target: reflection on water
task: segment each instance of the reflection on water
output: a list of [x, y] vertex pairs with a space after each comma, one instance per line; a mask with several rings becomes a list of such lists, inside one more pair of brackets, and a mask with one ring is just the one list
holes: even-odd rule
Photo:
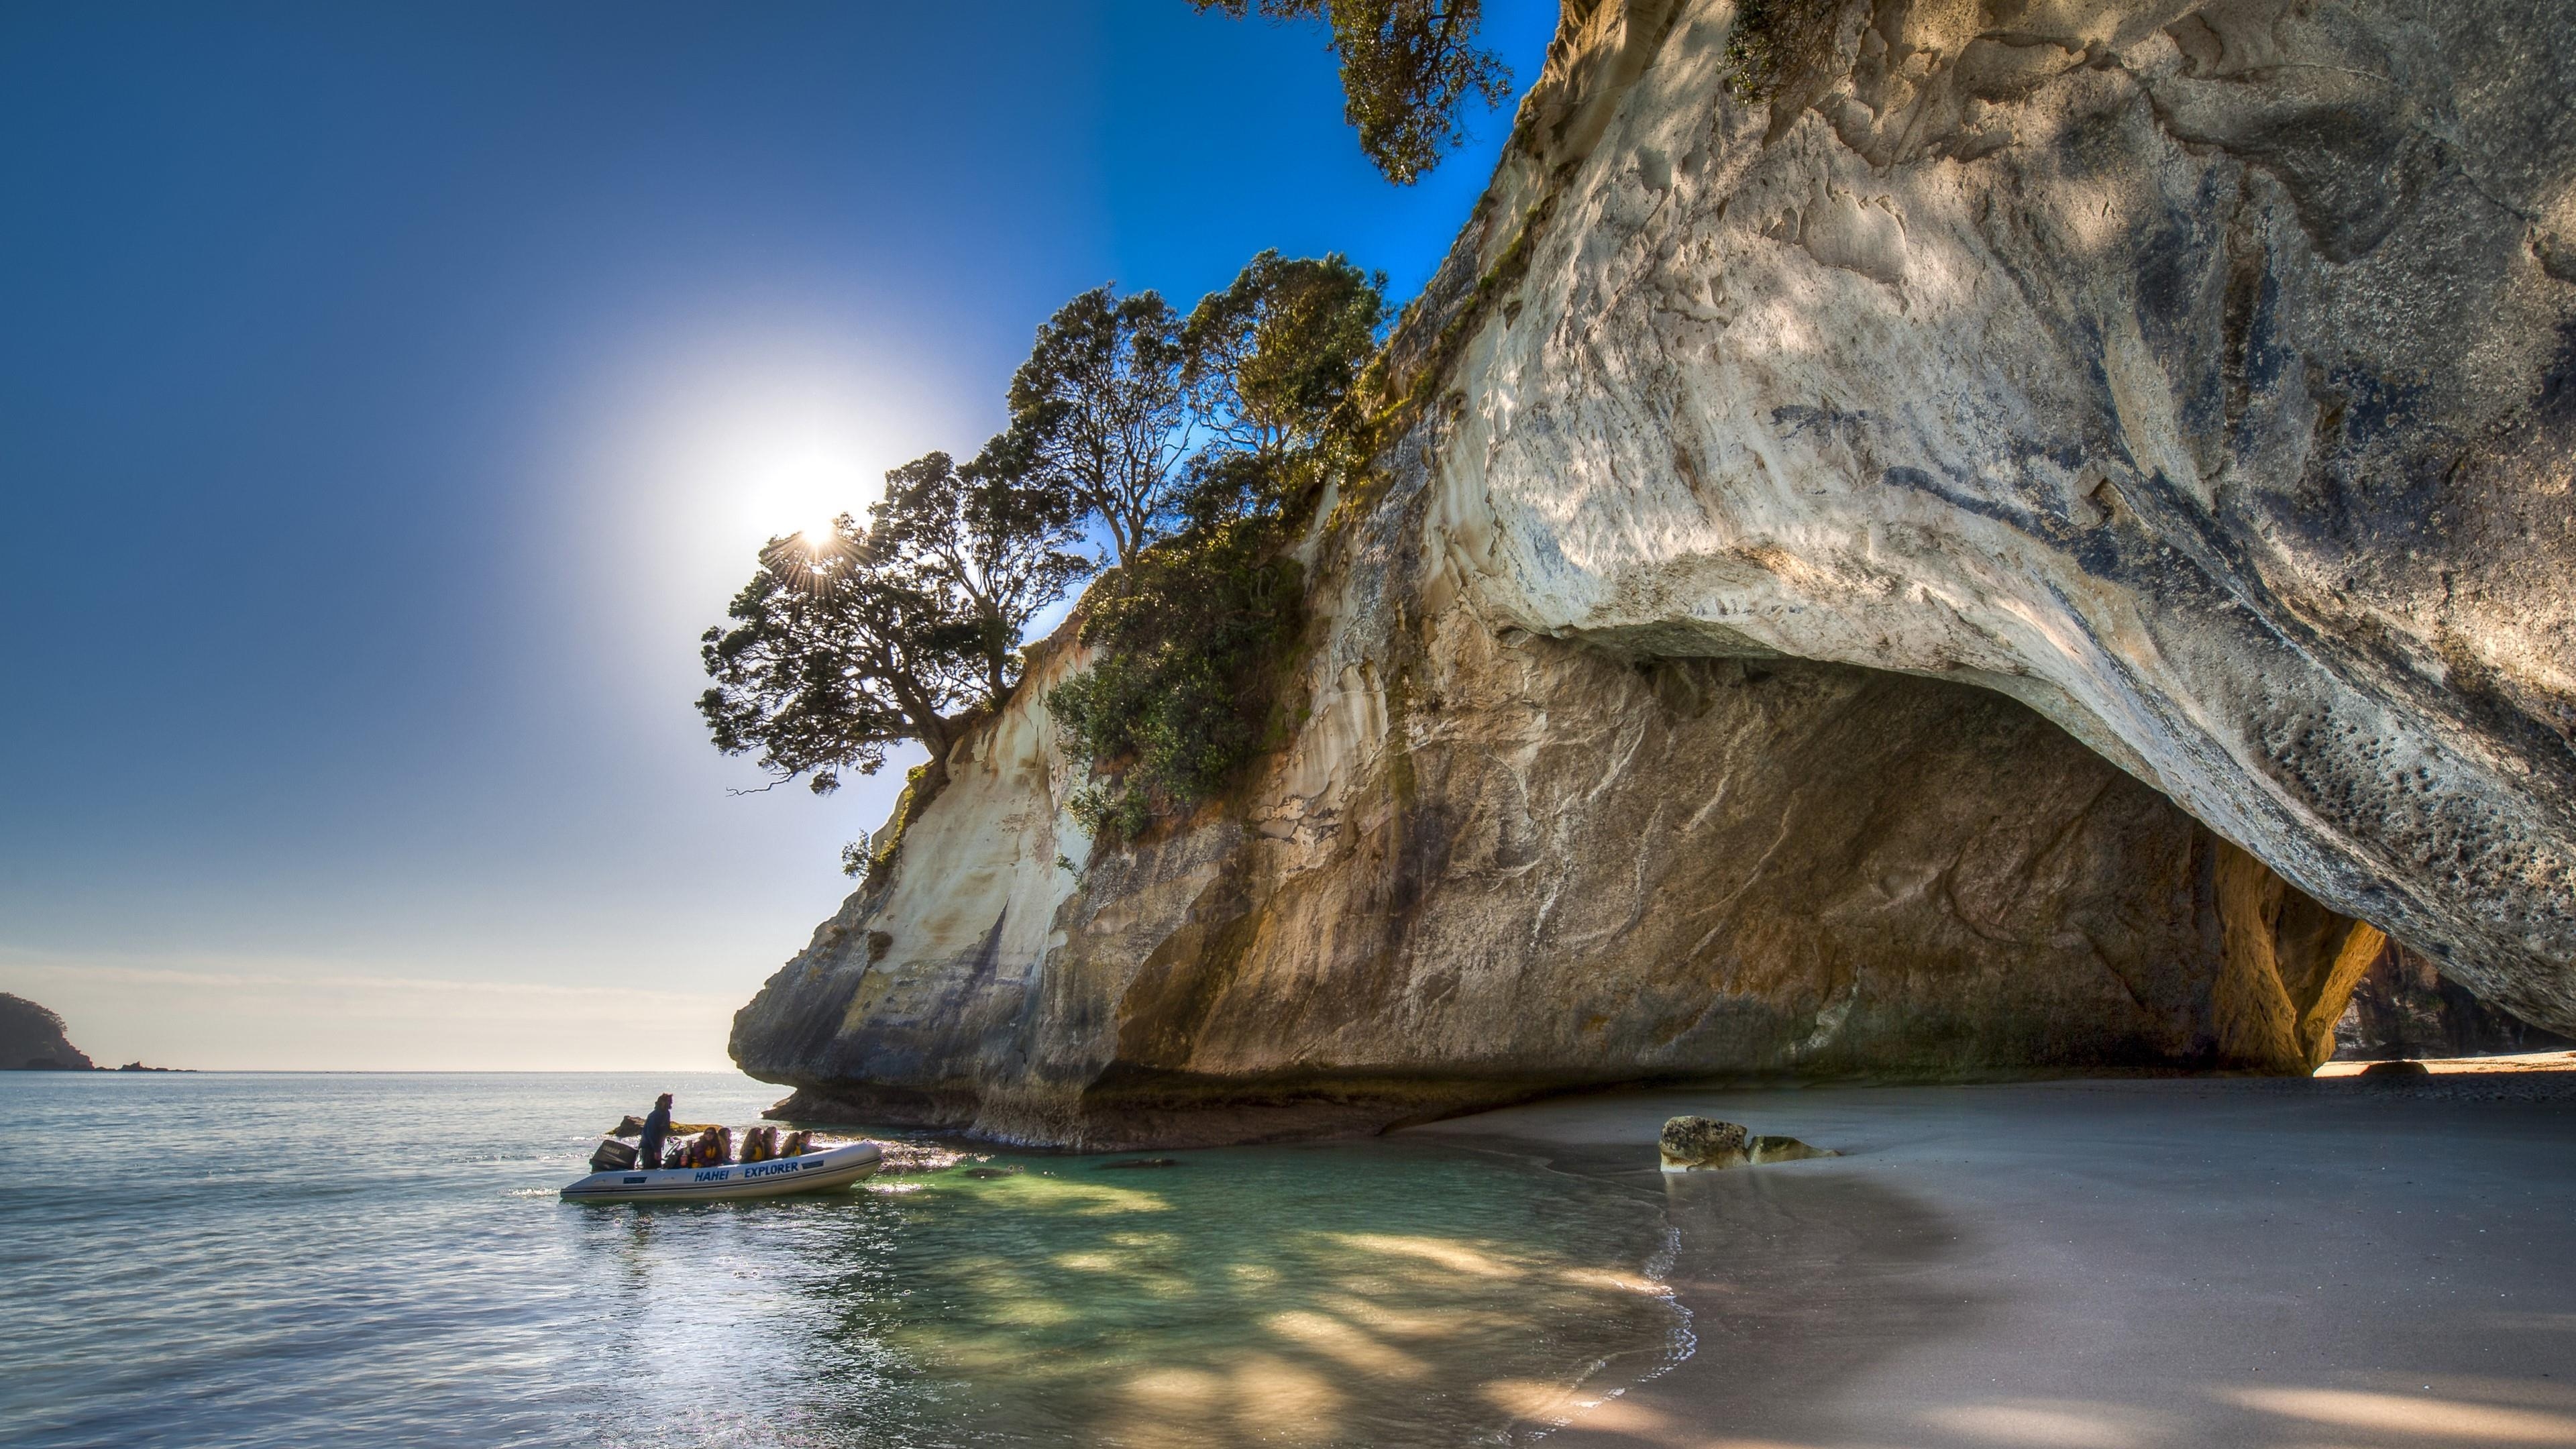
[[1180, 1169], [1108, 1175], [1085, 1159], [1022, 1160], [1022, 1173], [980, 1180], [942, 1173], [886, 1203], [905, 1231], [905, 1299], [854, 1298], [845, 1310], [844, 1333], [891, 1345], [933, 1385], [950, 1425], [1051, 1437], [1091, 1432], [1125, 1444], [1476, 1442], [1509, 1420], [1484, 1390], [1491, 1380], [1574, 1379], [1605, 1358], [1660, 1349], [1673, 1312], [1641, 1266], [1660, 1241], [1660, 1217], [1644, 1199], [1596, 1183], [1540, 1177], [1484, 1157], [1370, 1143], [1194, 1153]]
[[555, 1200], [598, 1127], [673, 1084], [686, 1115], [747, 1120], [772, 1090], [732, 1077], [673, 1083], [618, 1077], [13, 1078], [0, 1096], [19, 1129], [0, 1143], [0, 1416], [23, 1442], [48, 1444], [601, 1444], [952, 1445], [1025, 1443], [1429, 1445], [1508, 1442], [1516, 1416], [1548, 1417], [1588, 1374], [1619, 1381], [1651, 1368], [1679, 1317], [1647, 1270], [1665, 1235], [1655, 1199], [1622, 1187], [1438, 1147], [1363, 1143], [1188, 1153], [1177, 1167], [1107, 1172], [1103, 1159], [1007, 1155], [838, 1195], [747, 1204], [574, 1207]]

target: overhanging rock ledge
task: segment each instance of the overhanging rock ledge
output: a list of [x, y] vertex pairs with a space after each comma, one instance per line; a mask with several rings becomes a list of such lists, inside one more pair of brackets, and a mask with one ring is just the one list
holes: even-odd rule
[[1309, 541], [1315, 634], [1296, 663], [1297, 728], [1234, 797], [1134, 845], [1094, 852], [1061, 808], [1078, 778], [1039, 702], [1082, 653], [1044, 650], [1027, 687], [952, 759], [956, 781], [911, 827], [892, 877], [849, 903], [736, 1020], [736, 1059], [823, 1110], [1103, 1146], [1368, 1127], [1568, 1085], [1689, 1074], [2240, 1066], [2295, 1071], [2314, 1057], [2383, 929], [2535, 1024], [2576, 1031], [2576, 498], [2576, 15], [2555, 4], [1853, 3], [1785, 21], [1766, 97], [1742, 98], [1731, 5], [1574, 5], [1491, 191], [1392, 350], [1419, 419]]

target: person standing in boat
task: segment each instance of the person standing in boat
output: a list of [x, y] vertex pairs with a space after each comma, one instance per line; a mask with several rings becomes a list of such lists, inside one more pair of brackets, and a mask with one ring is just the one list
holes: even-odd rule
[[657, 1097], [654, 1107], [644, 1120], [639, 1147], [637, 1167], [649, 1170], [660, 1168], [663, 1143], [670, 1130], [673, 1098], [668, 1092]]

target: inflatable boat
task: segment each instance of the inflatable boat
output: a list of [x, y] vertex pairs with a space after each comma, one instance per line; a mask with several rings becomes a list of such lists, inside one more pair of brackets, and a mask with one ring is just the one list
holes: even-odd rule
[[861, 1142], [753, 1163], [710, 1167], [595, 1172], [562, 1188], [560, 1197], [569, 1201], [602, 1202], [738, 1200], [843, 1188], [880, 1170], [883, 1158], [877, 1144]]

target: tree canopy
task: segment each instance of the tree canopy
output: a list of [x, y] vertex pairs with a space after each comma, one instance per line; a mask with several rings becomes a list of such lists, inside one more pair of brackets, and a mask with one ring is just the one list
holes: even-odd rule
[[1170, 516], [1178, 501], [1188, 418], [1182, 375], [1181, 319], [1151, 290], [1120, 297], [1107, 285], [1085, 292], [1065, 304], [1040, 328], [1031, 355], [1016, 372], [1009, 389], [1014, 445], [1034, 483], [1056, 489], [1101, 521], [1118, 565], [1126, 567]]
[[1095, 651], [1091, 669], [1050, 691], [1047, 703], [1073, 748], [1091, 757], [1096, 773], [1068, 802], [1074, 814], [1104, 840], [1134, 835], [1155, 817], [1175, 813], [1221, 789], [1274, 734], [1278, 689], [1305, 623], [1302, 572], [1288, 547], [1323, 474], [1358, 450], [1341, 446], [1362, 429], [1344, 404], [1374, 350], [1385, 314], [1380, 281], [1337, 257], [1289, 260], [1265, 251], [1229, 287], [1202, 300], [1184, 329], [1184, 375], [1198, 439], [1182, 524], [1085, 597], [1080, 638]]
[[1020, 638], [1031, 619], [1093, 570], [1090, 561], [1070, 551], [1081, 542], [1075, 499], [1032, 479], [1027, 451], [1018, 439], [1007, 433], [990, 441], [976, 458], [959, 469], [944, 452], [933, 452], [888, 473], [886, 498], [873, 509], [872, 544], [943, 586], [975, 627], [975, 648], [984, 665], [984, 698], [997, 703], [1007, 692]]
[[1471, 97], [1492, 109], [1510, 96], [1512, 76], [1498, 56], [1475, 43], [1481, 24], [1481, 0], [1189, 0], [1201, 12], [1213, 10], [1238, 20], [1254, 14], [1277, 22], [1319, 21], [1329, 29], [1328, 48], [1339, 58], [1347, 121], [1357, 129], [1362, 150], [1390, 181], [1410, 185], [1433, 168], [1465, 138], [1461, 114]]
[[[1118, 570], [1084, 600], [1081, 638], [1095, 649], [1093, 668], [1048, 696], [1073, 745], [1104, 771], [1073, 803], [1095, 829], [1119, 835], [1219, 788], [1265, 739], [1278, 671], [1303, 625], [1300, 572], [1287, 547], [1302, 506], [1362, 432], [1347, 399], [1386, 322], [1382, 280], [1337, 256], [1293, 260], [1267, 250], [1183, 318], [1155, 293], [1093, 288], [1047, 320], [1009, 387], [1010, 427], [965, 465], [938, 451], [894, 468], [864, 530], [847, 514], [822, 534], [770, 539], [723, 624], [702, 635], [702, 659], [713, 684], [698, 702], [719, 750], [754, 755], [776, 784], [799, 778], [826, 794], [848, 773], [873, 774], [898, 742], [916, 739], [929, 749], [905, 818], [941, 788], [948, 751], [975, 712], [1000, 705], [1017, 685], [1020, 636], [1095, 565], [1075, 551], [1095, 526]], [[844, 858], [864, 869], [871, 857], [854, 847]]]
[[917, 738], [938, 757], [952, 740], [953, 715], [975, 696], [982, 675], [976, 626], [935, 583], [869, 538], [844, 513], [826, 539], [805, 535], [773, 539], [762, 551], [759, 568], [727, 609], [733, 625], [710, 628], [702, 637], [702, 661], [715, 684], [698, 701], [718, 749], [729, 754], [753, 754], [778, 783], [805, 776], [817, 794], [837, 789], [842, 770], [875, 773], [892, 744]]
[[1202, 427], [1203, 444], [1266, 456], [1314, 443], [1377, 346], [1379, 329], [1385, 320], [1384, 275], [1364, 273], [1337, 254], [1318, 259], [1288, 259], [1269, 249], [1256, 256], [1229, 286], [1202, 299], [1184, 325], [1182, 378]]
[[908, 738], [922, 741], [937, 762], [953, 741], [961, 712], [1000, 703], [1013, 685], [1019, 638], [1031, 618], [1091, 570], [1089, 561], [1067, 551], [1079, 538], [1072, 501], [1030, 481], [1021, 452], [1005, 436], [962, 469], [938, 451], [891, 470], [867, 531], [843, 514], [826, 537], [773, 538], [762, 551], [757, 572], [729, 607], [730, 627], [710, 628], [702, 637], [702, 660], [715, 683], [698, 702], [720, 751], [755, 755], [778, 782], [805, 776], [818, 794], [836, 789], [842, 772], [875, 773], [890, 746]]

